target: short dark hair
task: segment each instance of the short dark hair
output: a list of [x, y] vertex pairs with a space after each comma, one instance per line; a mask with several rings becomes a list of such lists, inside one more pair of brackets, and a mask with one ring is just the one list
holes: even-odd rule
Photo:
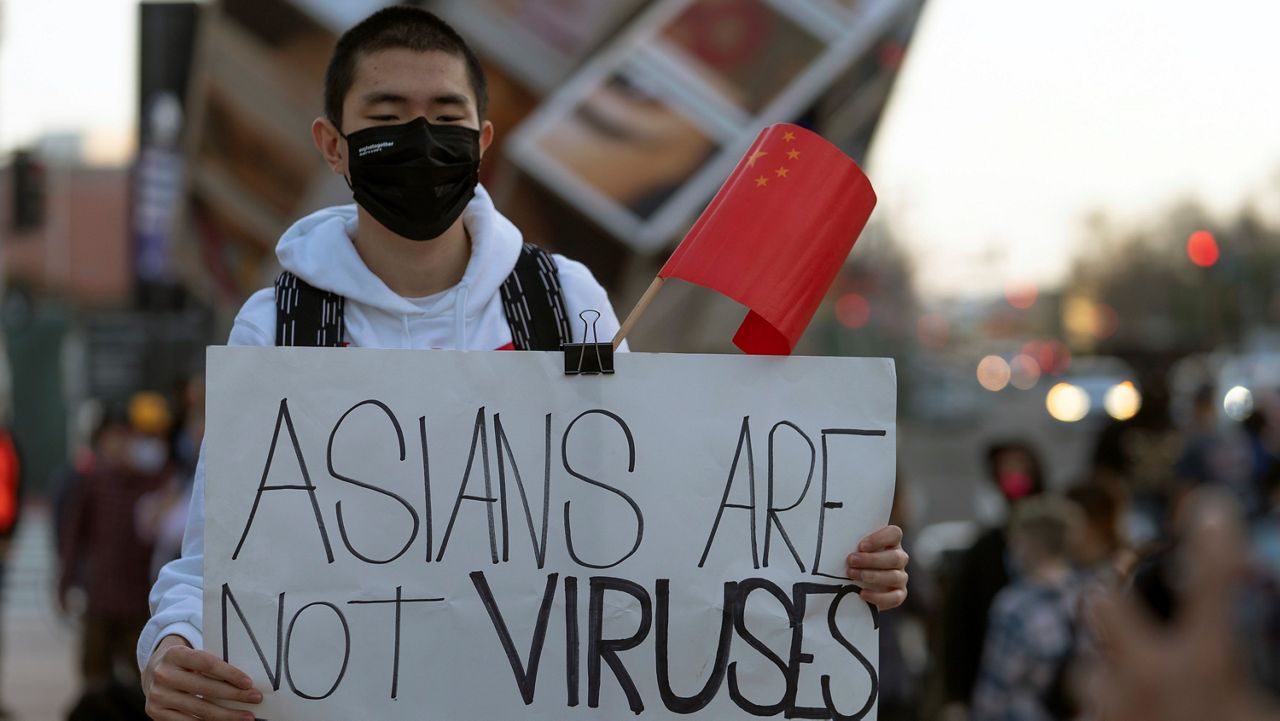
[[397, 5], [377, 11], [344, 33], [337, 42], [327, 68], [324, 85], [324, 106], [326, 117], [341, 130], [343, 102], [353, 83], [358, 59], [363, 55], [382, 50], [402, 48], [420, 52], [439, 51], [464, 59], [479, 118], [484, 119], [488, 105], [487, 82], [479, 59], [463, 38], [450, 26], [436, 15], [416, 7]]

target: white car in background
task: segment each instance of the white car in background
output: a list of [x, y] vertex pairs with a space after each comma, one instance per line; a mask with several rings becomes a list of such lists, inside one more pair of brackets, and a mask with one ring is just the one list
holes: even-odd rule
[[1127, 420], [1135, 415], [1141, 407], [1141, 391], [1137, 384], [1136, 375], [1130, 366], [1119, 358], [1104, 356], [1074, 358], [1068, 371], [1046, 392], [1045, 405], [1049, 415], [1059, 421], [1071, 423], [1093, 418], [1108, 416], [1117, 420]]

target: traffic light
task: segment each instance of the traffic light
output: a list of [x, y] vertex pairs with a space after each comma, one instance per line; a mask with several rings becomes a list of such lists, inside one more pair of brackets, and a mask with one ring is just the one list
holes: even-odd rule
[[44, 216], [46, 176], [45, 168], [30, 150], [19, 150], [14, 153], [12, 163], [13, 219], [12, 225], [15, 233], [20, 233], [37, 229], [43, 224]]

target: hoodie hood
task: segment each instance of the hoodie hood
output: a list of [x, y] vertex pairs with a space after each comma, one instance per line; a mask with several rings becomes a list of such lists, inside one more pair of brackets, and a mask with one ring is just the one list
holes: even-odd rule
[[[421, 315], [425, 310], [422, 306], [395, 293], [364, 264], [354, 245], [358, 222], [357, 205], [352, 204], [323, 209], [301, 219], [287, 230], [277, 245], [277, 255], [282, 267], [316, 288], [332, 292], [351, 300], [394, 315]], [[480, 313], [496, 294], [514, 266], [523, 245], [522, 234], [509, 220], [496, 211], [491, 198], [483, 186], [477, 185], [475, 195], [461, 216], [472, 241], [471, 257], [462, 279], [452, 288], [432, 297], [429, 312], [452, 304], [459, 316], [472, 317]]]

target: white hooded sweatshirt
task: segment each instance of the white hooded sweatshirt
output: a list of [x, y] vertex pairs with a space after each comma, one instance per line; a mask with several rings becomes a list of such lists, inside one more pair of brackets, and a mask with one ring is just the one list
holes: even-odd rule
[[[345, 296], [346, 339], [350, 346], [409, 349], [499, 350], [511, 348], [512, 338], [500, 297], [500, 287], [512, 271], [524, 242], [518, 229], [495, 209], [486, 189], [479, 187], [462, 215], [472, 243], [471, 257], [460, 283], [449, 289], [426, 298], [408, 299], [396, 294], [364, 264], [352, 243], [358, 222], [355, 204], [321, 210], [298, 221], [282, 237], [277, 247], [277, 256], [284, 268], [313, 286]], [[139, 668], [144, 668], [159, 640], [173, 633], [202, 649], [204, 490], [204, 451], [202, 447], [196, 470], [182, 556], [163, 567], [149, 597], [152, 614], [138, 641]], [[601, 314], [595, 328], [602, 343], [613, 337], [619, 325], [606, 293], [583, 264], [554, 255], [574, 341], [582, 342], [583, 326], [578, 314], [586, 310], [598, 310]], [[274, 346], [275, 340], [275, 289], [268, 288], [251, 295], [238, 314], [228, 340], [228, 345]]]

